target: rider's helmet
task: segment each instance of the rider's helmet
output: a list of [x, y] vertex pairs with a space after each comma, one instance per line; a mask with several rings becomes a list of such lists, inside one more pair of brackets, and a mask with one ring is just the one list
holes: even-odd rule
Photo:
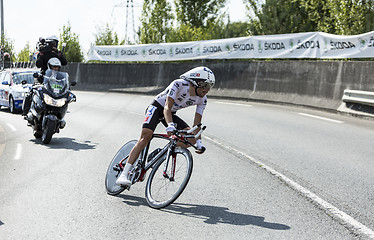
[[61, 62], [58, 58], [54, 57], [52, 59], [51, 57], [48, 61], [48, 69], [53, 70], [57, 70], [55, 69], [53, 68], [58, 68], [58, 72], [61, 68]]
[[197, 67], [192, 69], [185, 73], [180, 76], [181, 79], [184, 79], [192, 83], [196, 88], [200, 88], [209, 89], [213, 87], [215, 83], [215, 77], [213, 73], [209, 68], [202, 66], [201, 67]]
[[46, 38], [46, 42], [47, 42], [53, 46], [51, 47], [56, 47], [58, 46], [59, 38], [55, 35], [51, 35], [53, 36], [50, 36]]

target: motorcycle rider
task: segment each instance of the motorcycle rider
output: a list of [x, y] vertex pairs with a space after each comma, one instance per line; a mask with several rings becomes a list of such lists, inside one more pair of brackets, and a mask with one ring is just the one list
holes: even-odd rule
[[[52, 58], [58, 58], [60, 61], [60, 65], [67, 65], [67, 61], [62, 52], [57, 49], [58, 44], [59, 40], [57, 36], [53, 35], [45, 39], [41, 37], [40, 39], [39, 37], [39, 52], [37, 56], [36, 65], [39, 68], [41, 68], [41, 72], [40, 70], [41, 75], [45, 75], [45, 72], [48, 68], [48, 61]], [[31, 103], [32, 95], [32, 88], [25, 98], [23, 106], [23, 115], [26, 116], [25, 118], [27, 119], [27, 114], [28, 114]], [[39, 83], [43, 80], [43, 76], [39, 76], [38, 79]]]
[[[34, 87], [31, 90], [31, 94], [28, 95], [30, 96], [25, 97], [24, 106], [24, 110], [23, 108], [24, 114], [26, 111], [26, 115], [25, 118], [28, 122], [29, 124], [33, 124], [32, 119], [33, 121], [32, 114], [30, 111], [30, 109]], [[61, 67], [61, 62], [58, 58], [54, 57], [48, 60], [47, 67], [48, 69], [56, 71], [60, 71]], [[63, 122], [65, 122], [64, 119]]]
[[[176, 111], [180, 109], [194, 105], [196, 105], [196, 110], [194, 120], [194, 126], [201, 123], [203, 112], [207, 104], [207, 99], [206, 95], [215, 83], [215, 77], [212, 71], [206, 67], [202, 66], [190, 70], [180, 76], [180, 79], [174, 80], [164, 91], [157, 95], [147, 109], [139, 141], [135, 145], [131, 151], [129, 157], [122, 173], [116, 181], [116, 185], [129, 186], [133, 183], [128, 178], [128, 174], [133, 167], [133, 165], [141, 152], [148, 144], [158, 124], [162, 122], [166, 128], [167, 136], [171, 136], [176, 129], [190, 129], [187, 123], [176, 115]], [[203, 153], [205, 149], [201, 142], [200, 138], [196, 140], [196, 144], [199, 150], [197, 153]], [[180, 144], [178, 146], [188, 147], [188, 146]], [[195, 142], [192, 138], [191, 142], [195, 145]], [[195, 135], [200, 129], [200, 128], [195, 131]]]

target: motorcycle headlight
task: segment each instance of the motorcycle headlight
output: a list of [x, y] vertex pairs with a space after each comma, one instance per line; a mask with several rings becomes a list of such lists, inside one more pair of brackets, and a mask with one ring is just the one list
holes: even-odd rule
[[56, 107], [61, 107], [65, 105], [67, 99], [66, 98], [56, 99], [53, 98], [47, 94], [43, 94], [45, 103], [48, 105], [50, 105]]

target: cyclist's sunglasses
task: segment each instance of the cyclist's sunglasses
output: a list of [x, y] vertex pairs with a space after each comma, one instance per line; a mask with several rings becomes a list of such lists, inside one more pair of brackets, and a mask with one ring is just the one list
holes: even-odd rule
[[205, 90], [209, 90], [213, 87], [212, 84], [204, 82], [199, 82], [198, 85], [199, 87]]

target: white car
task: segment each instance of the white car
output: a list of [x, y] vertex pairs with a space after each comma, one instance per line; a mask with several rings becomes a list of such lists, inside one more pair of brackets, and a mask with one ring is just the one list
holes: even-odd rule
[[32, 86], [36, 80], [33, 76], [34, 73], [40, 71], [37, 69], [6, 69], [0, 72], [0, 109], [2, 105], [3, 106], [9, 108], [10, 112], [13, 113], [17, 112], [21, 110], [24, 96], [32, 87]]

